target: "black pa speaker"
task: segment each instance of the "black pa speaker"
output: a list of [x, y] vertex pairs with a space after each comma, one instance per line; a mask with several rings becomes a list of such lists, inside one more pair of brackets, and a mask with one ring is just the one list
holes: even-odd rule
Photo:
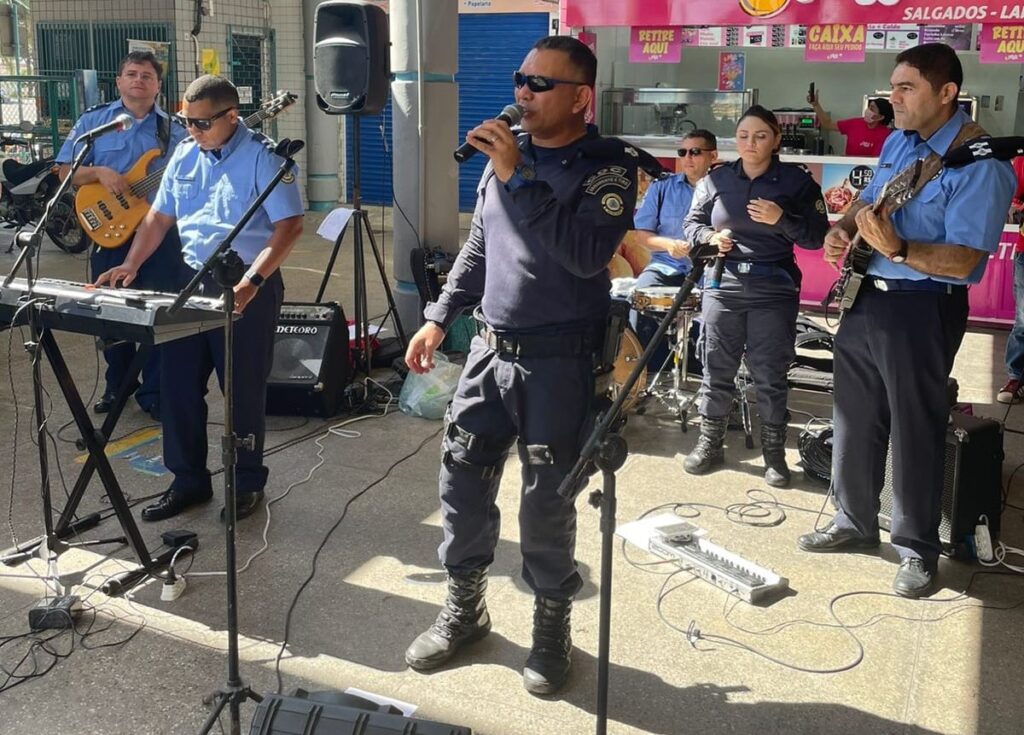
[[318, 107], [330, 114], [378, 114], [387, 100], [390, 76], [389, 31], [387, 15], [382, 8], [368, 3], [348, 0], [327, 0], [316, 7], [313, 50], [314, 78]]
[[346, 388], [351, 380], [348, 329], [346, 320], [340, 304], [330, 302], [326, 303], [282, 303], [275, 336], [272, 371], [268, 379], [266, 409], [268, 415], [334, 416], [339, 412]]
[[[942, 500], [942, 516], [939, 533], [945, 552], [953, 557], [966, 555], [965, 538], [973, 535], [980, 515], [987, 515], [990, 532], [994, 538], [999, 533], [1002, 498], [1003, 428], [999, 421], [971, 416], [953, 411], [945, 447], [945, 467]], [[890, 531], [893, 506], [891, 446], [887, 457], [879, 518], [880, 527]]]
[[254, 735], [472, 735], [472, 730], [468, 728], [406, 717], [399, 714], [392, 714], [318, 700], [311, 697], [270, 694], [264, 696], [254, 716], [249, 734]]

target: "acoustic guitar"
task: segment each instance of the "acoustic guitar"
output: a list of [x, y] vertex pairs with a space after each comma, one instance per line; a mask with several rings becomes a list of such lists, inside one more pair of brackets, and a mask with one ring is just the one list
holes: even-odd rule
[[[111, 193], [101, 184], [96, 182], [80, 186], [75, 197], [75, 207], [78, 218], [87, 236], [100, 247], [109, 248], [120, 247], [132, 236], [150, 208], [149, 195], [158, 190], [165, 167], [150, 172], [146, 171], [151, 161], [160, 156], [160, 150], [156, 147], [146, 152], [123, 176], [129, 184], [127, 192], [117, 195]], [[278, 91], [274, 97], [261, 105], [260, 109], [243, 120], [245, 127], [252, 127], [266, 120], [274, 118], [297, 100], [297, 95], [286, 91]]]

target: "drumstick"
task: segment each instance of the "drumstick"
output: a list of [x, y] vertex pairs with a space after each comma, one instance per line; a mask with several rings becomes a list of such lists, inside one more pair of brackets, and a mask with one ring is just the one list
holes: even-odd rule
[[[721, 280], [724, 268], [724, 264], [726, 255], [720, 252], [716, 257], [713, 265], [712, 270], [707, 282], [707, 288], [712, 289], [716, 289], [720, 287]], [[732, 233], [731, 229], [725, 228], [719, 232], [725, 237], [731, 239]]]

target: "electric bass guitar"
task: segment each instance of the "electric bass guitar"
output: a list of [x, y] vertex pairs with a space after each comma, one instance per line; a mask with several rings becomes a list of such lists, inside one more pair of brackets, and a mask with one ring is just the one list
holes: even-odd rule
[[[862, 239], [861, 235], [858, 231], [854, 236], [843, 263], [838, 279], [831, 289], [826, 303], [837, 303], [840, 321], [854, 304], [866, 274], [871, 257], [875, 250]], [[926, 163], [926, 159], [920, 159], [886, 182], [872, 207], [872, 211], [877, 215], [890, 215], [912, 199], [919, 189]]]
[[[158, 189], [165, 167], [147, 173], [148, 163], [161, 155], [158, 147], [146, 152], [123, 176], [129, 184], [127, 191], [118, 195], [112, 194], [101, 184], [97, 182], [87, 184], [78, 188], [75, 198], [75, 207], [78, 218], [87, 236], [100, 247], [115, 248], [124, 244], [134, 233], [150, 208], [148, 197]], [[297, 100], [297, 95], [286, 91], [278, 91], [274, 97], [261, 105], [260, 109], [243, 120], [245, 127], [252, 127], [266, 120], [274, 118]]]

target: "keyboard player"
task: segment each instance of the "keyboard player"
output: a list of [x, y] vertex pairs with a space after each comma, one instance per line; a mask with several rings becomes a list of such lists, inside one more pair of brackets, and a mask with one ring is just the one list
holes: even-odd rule
[[[164, 233], [176, 225], [180, 233], [185, 264], [197, 271], [276, 173], [281, 163], [267, 138], [246, 128], [239, 120], [237, 90], [228, 79], [207, 74], [193, 81], [186, 90], [181, 116], [192, 139], [178, 146], [169, 162], [153, 205], [143, 222], [124, 263], [100, 275], [95, 284], [130, 286], [142, 265], [157, 248]], [[246, 275], [235, 288], [236, 309], [241, 315], [235, 325], [234, 358], [234, 417], [238, 436], [255, 435], [255, 448], [238, 450], [236, 511], [239, 520], [252, 514], [261, 504], [269, 470], [263, 465], [265, 386], [271, 366], [274, 331], [285, 288], [279, 270], [302, 231], [303, 207], [294, 174], [287, 175], [233, 242], [233, 248], [247, 265]], [[207, 468], [207, 407], [204, 396], [211, 373], [215, 368], [223, 388], [224, 349], [223, 330], [214, 330], [168, 343], [162, 351], [163, 439], [164, 462], [175, 478], [160, 500], [141, 511], [144, 522], [167, 519], [212, 498], [211, 476]], [[220, 288], [210, 279], [202, 285], [201, 295], [219, 296]]]

